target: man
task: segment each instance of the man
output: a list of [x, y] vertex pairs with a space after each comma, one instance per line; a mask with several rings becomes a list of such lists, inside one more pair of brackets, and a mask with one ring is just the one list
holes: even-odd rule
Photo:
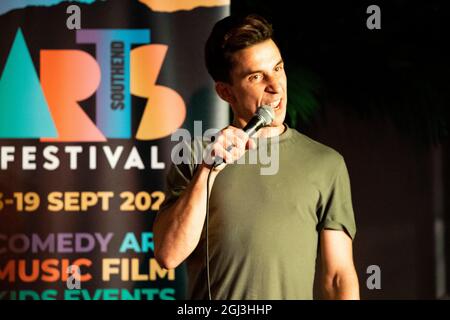
[[[347, 170], [343, 158], [336, 151], [310, 139], [284, 124], [287, 103], [286, 76], [280, 51], [272, 39], [272, 29], [265, 19], [254, 14], [244, 17], [227, 17], [216, 24], [206, 44], [205, 50], [206, 66], [215, 81], [217, 94], [230, 105], [234, 114], [233, 124], [223, 129], [211, 145], [212, 154], [225, 160], [226, 164], [213, 168], [206, 160], [198, 165], [174, 165], [169, 172], [167, 197], [153, 225], [156, 259], [164, 268], [175, 268], [186, 260], [189, 280], [189, 298], [203, 299], [208, 297], [208, 276], [205, 269], [208, 264], [212, 299], [312, 299], [317, 252], [319, 252], [322, 272], [320, 283], [325, 299], [359, 299], [358, 281], [352, 258], [352, 240], [356, 232]], [[277, 146], [279, 166], [276, 174], [262, 175], [258, 170], [263, 164], [232, 163], [242, 156], [247, 156], [258, 149], [259, 144], [248, 137], [242, 129], [261, 105], [269, 105], [274, 111], [275, 117], [270, 126], [260, 129], [257, 134], [258, 141], [266, 141]], [[205, 229], [207, 178], [211, 169], [209, 217], [209, 257], [206, 263]]]

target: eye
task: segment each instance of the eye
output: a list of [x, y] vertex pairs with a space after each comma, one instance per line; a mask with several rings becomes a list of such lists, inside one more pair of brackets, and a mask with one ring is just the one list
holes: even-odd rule
[[282, 70], [283, 70], [284, 66], [283, 65], [279, 65], [275, 67], [275, 71], [278, 72]]
[[261, 80], [262, 76], [261, 74], [252, 74], [254, 75], [250, 75], [248, 79], [248, 80], [252, 82]]

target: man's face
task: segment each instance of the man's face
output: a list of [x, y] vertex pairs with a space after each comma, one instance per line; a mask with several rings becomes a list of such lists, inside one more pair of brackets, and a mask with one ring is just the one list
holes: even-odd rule
[[281, 55], [279, 50], [274, 41], [270, 39], [247, 48], [237, 51], [233, 56], [233, 67], [230, 74], [231, 84], [226, 84], [227, 100], [230, 104], [233, 110], [235, 118], [240, 124], [248, 122], [260, 105], [270, 105], [273, 109], [275, 113], [275, 118], [271, 125], [273, 127], [282, 126], [286, 115], [287, 95], [287, 80]]

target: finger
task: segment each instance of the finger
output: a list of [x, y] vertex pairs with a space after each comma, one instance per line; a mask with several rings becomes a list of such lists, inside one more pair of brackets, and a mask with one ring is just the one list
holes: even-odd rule
[[230, 152], [233, 158], [233, 162], [240, 158], [245, 152], [245, 149], [243, 148], [232, 148]]
[[244, 140], [237, 136], [232, 136], [231, 138], [230, 136], [231, 143], [230, 145], [234, 148], [241, 150], [245, 150], [246, 142]]
[[255, 140], [250, 138], [249, 140], [248, 138], [246, 145], [246, 149], [255, 149], [257, 148], [257, 144], [256, 144]]
[[238, 132], [242, 130], [235, 130], [233, 131], [227, 131], [225, 134], [225, 144], [224, 142], [225, 147], [231, 146], [235, 147], [239, 149], [245, 149], [246, 141], [247, 141], [247, 137]]
[[222, 131], [227, 134], [230, 133], [232, 133], [233, 136], [237, 136], [238, 137], [246, 142], [248, 138], [248, 136], [246, 132], [239, 128], [231, 126], [229, 126]]
[[214, 146], [213, 155], [215, 159], [220, 158], [226, 162], [226, 163], [230, 163], [234, 161], [232, 153], [226, 150], [221, 146], [219, 145]]

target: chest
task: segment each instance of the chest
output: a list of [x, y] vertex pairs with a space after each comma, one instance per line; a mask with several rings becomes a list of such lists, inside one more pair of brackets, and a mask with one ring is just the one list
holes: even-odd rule
[[244, 238], [251, 237], [260, 241], [288, 232], [295, 233], [303, 230], [314, 231], [318, 221], [316, 212], [320, 194], [319, 188], [310, 177], [309, 173], [304, 171], [302, 167], [297, 165], [281, 166], [276, 175], [261, 175], [259, 165], [228, 165], [216, 178], [210, 197], [210, 227], [213, 234], [225, 234], [229, 237]]

